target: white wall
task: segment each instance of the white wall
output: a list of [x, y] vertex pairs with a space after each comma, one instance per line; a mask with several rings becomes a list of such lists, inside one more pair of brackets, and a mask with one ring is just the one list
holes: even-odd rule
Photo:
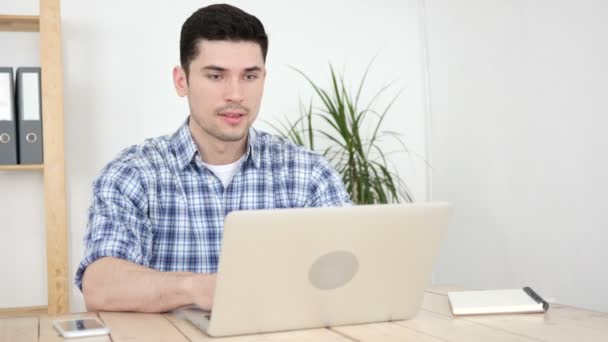
[[460, 284], [474, 288], [497, 288], [530, 285], [546, 296], [561, 302], [608, 312], [608, 276], [606, 271], [608, 256], [608, 224], [606, 200], [608, 193], [608, 160], [605, 155], [608, 145], [608, 98], [606, 94], [608, 74], [608, 2], [587, 0], [538, 1], [462, 0], [427, 0], [427, 27], [429, 40], [431, 97], [433, 121], [433, 199], [452, 201], [456, 206], [455, 218], [436, 273], [435, 282]]
[[[82, 240], [86, 224], [86, 211], [91, 201], [91, 182], [100, 169], [122, 149], [145, 138], [171, 133], [182, 123], [187, 114], [187, 103], [175, 95], [171, 79], [171, 69], [179, 60], [179, 31], [183, 22], [193, 11], [208, 3], [204, 1], [148, 2], [142, 8], [143, 2], [108, 1], [100, 2], [64, 0], [62, 6], [65, 93], [66, 167], [69, 218], [70, 274], [74, 273], [83, 253]], [[297, 113], [299, 98], [307, 102], [311, 94], [306, 84], [288, 65], [296, 66], [324, 84], [327, 80], [329, 60], [340, 70], [345, 68], [348, 77], [355, 83], [372, 57], [379, 54], [368, 83], [370, 92], [393, 80], [397, 80], [393, 95], [400, 87], [406, 90], [395, 104], [385, 126], [403, 133], [407, 144], [415, 153], [424, 154], [424, 120], [421, 87], [418, 10], [416, 0], [351, 1], [313, 1], [297, 2], [277, 1], [236, 1], [230, 2], [256, 15], [263, 21], [270, 37], [266, 90], [260, 117], [270, 121]], [[3, 230], [10, 226], [10, 238], [3, 232], [0, 254], [1, 269], [6, 270], [6, 279], [16, 279], [0, 287], [0, 307], [44, 304], [46, 300], [44, 248], [43, 212], [38, 193], [42, 190], [40, 175], [0, 175], [0, 201], [10, 202], [4, 190], [7, 186], [34, 188], [29, 193], [16, 195], [21, 202], [34, 201], [38, 215], [23, 217], [23, 211], [0, 209]], [[418, 199], [426, 198], [425, 168], [422, 160], [413, 157], [393, 159]], [[20, 65], [22, 50], [30, 50], [30, 57], [37, 54], [35, 35], [26, 43], [31, 47], [0, 54], [0, 64]], [[38, 8], [31, 3], [11, 0], [0, 5], [0, 13], [36, 13]], [[5, 259], [14, 253], [4, 247], [20, 240], [21, 256], [27, 256], [30, 264], [26, 269]], [[79, 291], [73, 288], [71, 296], [72, 310], [79, 311], [84, 309]], [[22, 44], [20, 39], [2, 36], [0, 42], [12, 39]], [[11, 207], [22, 208], [16, 201]], [[38, 184], [22, 185], [34, 181]]]

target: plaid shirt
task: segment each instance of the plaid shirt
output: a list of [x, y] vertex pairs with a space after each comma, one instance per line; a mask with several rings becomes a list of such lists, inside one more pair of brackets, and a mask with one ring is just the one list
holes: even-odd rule
[[84, 238], [85, 255], [76, 272], [75, 283], [81, 289], [83, 273], [87, 266], [99, 258], [109, 256], [122, 259], [161, 271], [186, 271], [204, 273], [216, 272], [219, 258], [225, 215], [234, 210], [350, 205], [351, 201], [339, 176], [321, 155], [309, 151], [266, 133], [250, 128], [246, 155], [230, 184], [225, 189], [219, 179], [202, 164], [195, 143], [192, 138], [186, 121], [174, 135], [151, 139], [126, 149], [103, 169], [93, 185], [93, 203], [89, 210], [88, 228]]

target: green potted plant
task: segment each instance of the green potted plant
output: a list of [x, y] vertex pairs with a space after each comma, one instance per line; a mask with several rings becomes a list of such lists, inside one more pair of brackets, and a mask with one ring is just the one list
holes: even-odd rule
[[[316, 99], [321, 101], [319, 106], [313, 106], [313, 101], [307, 106], [301, 105], [301, 115], [294, 121], [287, 119], [278, 126], [269, 124], [279, 135], [293, 142], [323, 154], [341, 175], [347, 190], [355, 204], [373, 204], [382, 203], [413, 202], [413, 196], [405, 183], [387, 163], [387, 155], [379, 144], [385, 138], [396, 139], [403, 148], [403, 153], [408, 151], [397, 133], [381, 129], [384, 119], [400, 93], [394, 96], [382, 110], [375, 110], [374, 106], [379, 97], [389, 89], [390, 84], [379, 89], [366, 105], [361, 105], [360, 100], [364, 85], [372, 63], [369, 63], [355, 93], [348, 90], [343, 74], [337, 74], [330, 63], [331, 84], [328, 89], [322, 88], [303, 72], [296, 68], [292, 68], [306, 79], [309, 85], [313, 88]], [[363, 127], [372, 127], [371, 133], [365, 134]], [[324, 141], [326, 146], [322, 146]]]

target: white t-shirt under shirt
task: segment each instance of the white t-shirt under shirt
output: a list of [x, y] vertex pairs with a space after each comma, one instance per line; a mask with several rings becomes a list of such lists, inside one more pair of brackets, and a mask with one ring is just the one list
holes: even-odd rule
[[236, 161], [230, 164], [220, 165], [212, 165], [202, 162], [202, 164], [215, 174], [220, 180], [225, 188], [227, 188], [231, 181], [233, 177], [236, 173], [241, 163], [244, 159], [246, 154], [242, 154], [244, 155]]

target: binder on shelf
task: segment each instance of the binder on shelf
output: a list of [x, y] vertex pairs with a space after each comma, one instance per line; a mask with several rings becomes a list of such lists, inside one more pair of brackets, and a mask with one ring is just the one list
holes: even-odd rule
[[38, 67], [19, 67], [16, 73], [16, 100], [18, 116], [18, 122], [19, 142], [18, 147], [19, 153], [18, 158], [20, 164], [43, 164], [43, 143], [42, 120], [41, 81], [41, 69]]
[[17, 125], [15, 103], [13, 75], [13, 71], [12, 67], [0, 67], [0, 165], [14, 165], [18, 163], [17, 130]]

